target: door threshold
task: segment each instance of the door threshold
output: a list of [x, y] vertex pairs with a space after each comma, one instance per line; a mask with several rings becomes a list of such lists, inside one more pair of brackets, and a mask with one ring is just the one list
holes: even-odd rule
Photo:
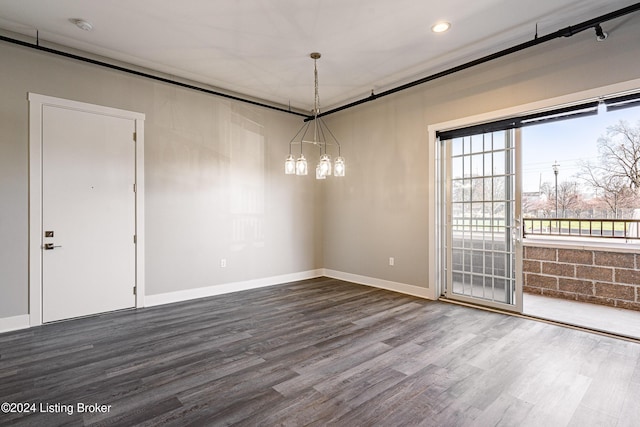
[[541, 322], [557, 326], [564, 327], [580, 331], [596, 334], [602, 336], [618, 339], [640, 344], [640, 338], [619, 334], [582, 326], [536, 316], [488, 307], [477, 304], [468, 303], [454, 300], [442, 296], [437, 299], [443, 302], [482, 310], [532, 320]]

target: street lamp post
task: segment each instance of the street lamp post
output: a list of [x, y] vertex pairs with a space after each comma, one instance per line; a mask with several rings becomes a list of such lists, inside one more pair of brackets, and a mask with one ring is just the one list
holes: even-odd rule
[[555, 160], [552, 166], [555, 177], [555, 208], [556, 218], [558, 218], [559, 217], [558, 212], [558, 182], [559, 164]]

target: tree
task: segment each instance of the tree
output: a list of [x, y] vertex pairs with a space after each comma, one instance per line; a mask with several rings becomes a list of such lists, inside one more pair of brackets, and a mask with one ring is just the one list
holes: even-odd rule
[[545, 182], [540, 186], [540, 191], [543, 196], [540, 200], [539, 205], [536, 207], [540, 210], [542, 210], [545, 217], [550, 217], [554, 216], [555, 209], [555, 186], [549, 182]]
[[555, 213], [556, 195], [555, 185], [548, 182], [543, 183], [540, 188], [541, 192], [544, 196], [541, 200], [537, 208], [543, 210], [545, 216], [550, 217], [555, 216], [559, 218], [565, 218], [575, 216], [579, 216], [580, 212], [584, 210], [583, 198], [579, 188], [579, 184], [575, 181], [564, 181], [558, 183], [557, 196], [558, 213]]
[[558, 184], [558, 208], [562, 214], [558, 216], [564, 218], [571, 216], [566, 214], [573, 210], [576, 211], [580, 203], [581, 197], [579, 191], [577, 190], [578, 184], [574, 181], [564, 181]]
[[618, 179], [612, 179], [612, 181], [607, 184], [607, 188], [602, 188], [603, 192], [596, 199], [599, 203], [601, 208], [611, 213], [613, 218], [619, 218], [622, 209], [632, 209], [638, 206], [638, 196], [637, 191], [632, 190]]
[[620, 208], [629, 208], [637, 206], [640, 192], [640, 120], [637, 127], [632, 127], [625, 121], [621, 120], [617, 124], [607, 128], [607, 135], [599, 138], [598, 143], [599, 160], [597, 164], [593, 162], [582, 162], [580, 176], [587, 182], [599, 193], [602, 200], [608, 207], [616, 218]]
[[522, 215], [525, 217], [538, 217], [541, 209], [541, 195], [540, 191], [535, 193], [522, 193], [521, 207]]

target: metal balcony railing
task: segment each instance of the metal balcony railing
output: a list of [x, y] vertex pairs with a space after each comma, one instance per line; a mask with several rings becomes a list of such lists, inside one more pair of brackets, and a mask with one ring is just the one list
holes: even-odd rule
[[598, 219], [554, 218], [525, 218], [523, 221], [523, 235], [554, 236], [588, 237], [618, 239], [640, 239], [640, 220], [634, 219]]
[[463, 217], [453, 217], [451, 221], [451, 226], [453, 231], [462, 232], [470, 232], [489, 233], [493, 232], [497, 233], [504, 232], [507, 225], [505, 219], [501, 218]]

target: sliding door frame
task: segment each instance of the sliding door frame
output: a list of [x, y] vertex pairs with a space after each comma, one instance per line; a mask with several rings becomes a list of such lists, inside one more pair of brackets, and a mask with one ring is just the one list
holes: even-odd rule
[[438, 211], [440, 202], [439, 190], [440, 186], [440, 154], [437, 132], [441, 132], [494, 121], [521, 114], [542, 111], [564, 105], [569, 105], [590, 100], [598, 100], [613, 94], [623, 94], [627, 92], [637, 91], [640, 86], [640, 79], [632, 80], [538, 101], [514, 106], [486, 113], [430, 124], [427, 128], [427, 141], [429, 149], [428, 165], [430, 170], [428, 184], [428, 230], [436, 230], [428, 235], [428, 279], [429, 287], [428, 298], [436, 300], [442, 295], [444, 276], [440, 273], [441, 255], [440, 220]]
[[[439, 205], [440, 225], [440, 275], [443, 285], [442, 293], [446, 298], [483, 306], [522, 313], [523, 303], [522, 257], [523, 258], [521, 208], [521, 130], [516, 128], [484, 134], [475, 134], [482, 137], [484, 147], [481, 152], [462, 154], [466, 161], [479, 155], [486, 159], [487, 153], [495, 162], [496, 154], [504, 152], [504, 171], [494, 176], [495, 163], [489, 175], [482, 165], [483, 172], [479, 178], [483, 183], [482, 205], [496, 202], [496, 192], [493, 186], [495, 178], [504, 178], [503, 198], [498, 203], [504, 205], [504, 224], [503, 228], [504, 250], [497, 252], [494, 237], [495, 226], [492, 221], [489, 227], [491, 242], [487, 250], [487, 234], [485, 225], [480, 226], [481, 230], [478, 234], [482, 237], [477, 243], [472, 240], [471, 244], [481, 243], [482, 249], [462, 250], [462, 257], [466, 253], [474, 254], [469, 261], [470, 271], [463, 271], [471, 280], [469, 293], [453, 291], [454, 268], [453, 255], [454, 250], [453, 209], [453, 164], [452, 140], [438, 141], [441, 154], [439, 189], [440, 201]], [[487, 151], [485, 137], [490, 134], [492, 142], [495, 133], [504, 132], [504, 143], [502, 148], [497, 148], [491, 143]], [[491, 297], [474, 295], [474, 277], [482, 280], [483, 293], [490, 288]], [[495, 298], [495, 291], [500, 292], [499, 288], [492, 286], [504, 279], [505, 302]], [[482, 257], [482, 274], [477, 274], [472, 266], [472, 259]], [[494, 269], [498, 254], [503, 255], [504, 268]], [[491, 183], [490, 200], [486, 200], [487, 188], [483, 188], [488, 177]], [[469, 200], [461, 202], [473, 207], [472, 189], [468, 193]], [[488, 255], [491, 261], [488, 274], [485, 263]], [[473, 235], [474, 224], [469, 224], [470, 236]], [[503, 271], [503, 276], [496, 276], [496, 271]], [[490, 220], [495, 221], [492, 210]], [[493, 285], [486, 288], [487, 281]], [[481, 221], [487, 219], [483, 214]], [[470, 148], [473, 143], [468, 141]], [[460, 145], [466, 145], [461, 140]]]

